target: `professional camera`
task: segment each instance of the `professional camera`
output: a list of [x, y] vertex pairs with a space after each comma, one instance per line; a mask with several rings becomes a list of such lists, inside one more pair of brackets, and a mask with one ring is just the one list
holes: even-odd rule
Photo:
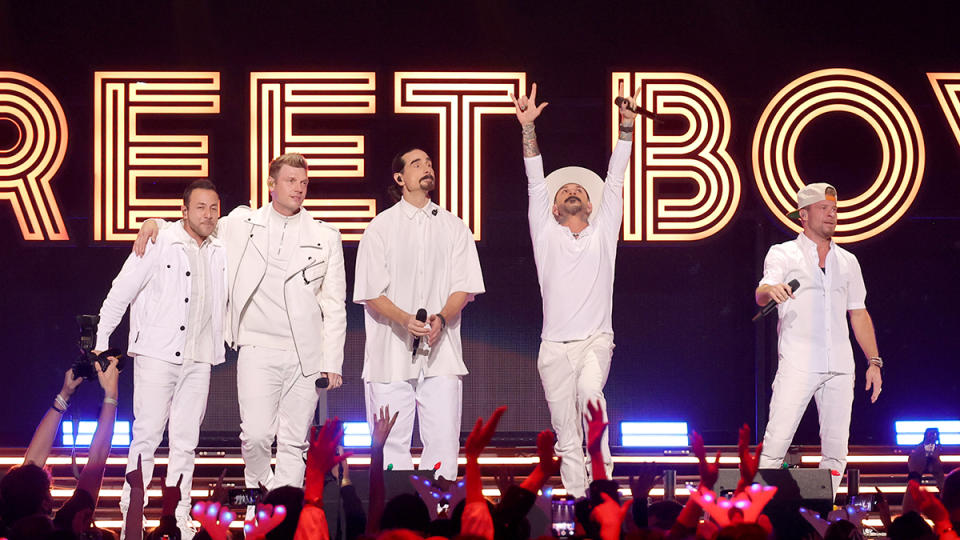
[[119, 358], [117, 366], [118, 371], [122, 371], [126, 360], [118, 349], [109, 349], [98, 354], [93, 353], [96, 341], [96, 337], [99, 320], [99, 315], [77, 315], [76, 319], [80, 328], [79, 347], [82, 353], [73, 364], [72, 369], [74, 378], [97, 379], [97, 372], [94, 366], [95, 362], [100, 364], [102, 371], [109, 367], [109, 357], [115, 356]]

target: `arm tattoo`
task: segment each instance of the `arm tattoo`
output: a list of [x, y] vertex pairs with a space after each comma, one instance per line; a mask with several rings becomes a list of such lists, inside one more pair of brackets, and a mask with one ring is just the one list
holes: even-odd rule
[[619, 129], [619, 140], [630, 141], [632, 141], [634, 133], [633, 130], [629, 131], [630, 132], [625, 132], [621, 129], [620, 131]]
[[535, 125], [531, 122], [522, 126], [522, 135], [523, 157], [534, 157], [540, 154], [540, 151], [537, 142], [535, 130]]

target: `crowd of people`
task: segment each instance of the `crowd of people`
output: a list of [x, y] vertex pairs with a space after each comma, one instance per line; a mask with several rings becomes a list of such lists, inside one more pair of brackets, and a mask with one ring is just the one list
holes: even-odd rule
[[[562, 458], [555, 453], [556, 435], [548, 429], [536, 436], [538, 465], [518, 484], [500, 479], [500, 498], [495, 503], [484, 496], [479, 458], [492, 439], [506, 407], [498, 408], [487, 420], [477, 419], [463, 449], [466, 459], [465, 475], [460, 482], [437, 482], [418, 494], [405, 493], [387, 500], [383, 466], [384, 448], [398, 416], [384, 406], [374, 417], [369, 474], [369, 500], [366, 511], [350, 478], [347, 460], [352, 453], [342, 451], [343, 426], [337, 419], [311, 429], [304, 487], [286, 486], [273, 489], [246, 515], [242, 533], [229, 527], [238, 517], [228, 505], [221, 478], [209, 499], [194, 503], [191, 514], [201, 527], [195, 539], [331, 539], [324, 501], [324, 486], [331, 474], [339, 482], [342, 519], [333, 536], [345, 539], [413, 540], [420, 538], [487, 540], [523, 540], [534, 536], [527, 515], [549, 492], [550, 480], [561, 472]], [[573, 504], [574, 536], [599, 540], [640, 539], [672, 539], [863, 538], [860, 513], [845, 507], [823, 517], [803, 508], [799, 514], [810, 524], [803, 528], [801, 519], [781, 524], [762, 513], [777, 489], [753, 483], [760, 464], [760, 447], [751, 452], [749, 427], [742, 427], [739, 440], [740, 480], [732, 497], [712, 491], [719, 477], [719, 453], [712, 462], [707, 457], [702, 437], [692, 433], [692, 452], [698, 457], [700, 482], [683, 506], [669, 499], [651, 503], [648, 495], [657, 478], [650, 468], [628, 482], [632, 497], [622, 497], [619, 484], [607, 475], [600, 444], [608, 427], [602, 406], [592, 401], [585, 416], [587, 448], [594, 469], [588, 493]], [[118, 373], [115, 358], [106, 368], [96, 367], [104, 399], [90, 451], [72, 496], [54, 513], [50, 474], [44, 469], [61, 418], [56, 405], [44, 415], [27, 450], [22, 465], [12, 468], [0, 482], [2, 539], [113, 538], [115, 533], [95, 527], [95, 510], [112, 437], [116, 411]], [[910, 474], [902, 515], [892, 520], [886, 503], [879, 510], [890, 540], [939, 538], [945, 540], [959, 538], [954, 528], [960, 521], [960, 471], [945, 476], [939, 497], [921, 487], [916, 474]], [[144, 483], [142, 460], [125, 476], [132, 503], [126, 515], [128, 539], [181, 539], [175, 512], [182, 496], [179, 484], [163, 488], [160, 525], [142, 535]], [[67, 402], [82, 381], [68, 370], [56, 402]], [[448, 503], [438, 511], [437, 500]]]

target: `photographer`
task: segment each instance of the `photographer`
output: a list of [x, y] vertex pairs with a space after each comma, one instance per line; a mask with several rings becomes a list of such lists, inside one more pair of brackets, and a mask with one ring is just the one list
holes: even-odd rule
[[[64, 412], [69, 404], [69, 400], [83, 379], [75, 377], [71, 370], [65, 375], [63, 388], [41, 421], [26, 452], [23, 465], [11, 469], [0, 483], [0, 512], [3, 522], [3, 534], [12, 538], [38, 538], [53, 531], [54, 523], [49, 519], [54, 505], [50, 490], [50, 479], [44, 467]], [[71, 530], [76, 534], [92, 532], [93, 515], [113, 435], [117, 407], [119, 373], [117, 369], [118, 358], [111, 357], [105, 370], [97, 362], [94, 369], [105, 394], [97, 425], [89, 450], [88, 460], [81, 472], [74, 494], [57, 513], [55, 522], [60, 529]]]

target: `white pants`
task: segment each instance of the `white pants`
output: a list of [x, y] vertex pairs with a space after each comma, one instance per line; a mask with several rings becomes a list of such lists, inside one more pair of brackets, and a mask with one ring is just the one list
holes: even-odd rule
[[837, 493], [846, 466], [850, 423], [854, 389], [854, 373], [811, 373], [789, 368], [780, 368], [776, 373], [770, 407], [770, 414], [763, 441], [763, 448], [759, 466], [763, 468], [777, 468], [781, 466], [792, 439], [811, 398], [815, 399], [818, 408], [822, 457], [819, 467], [841, 473], [833, 476], [833, 494]]
[[[211, 364], [187, 362], [181, 365], [137, 355], [134, 360], [134, 381], [132, 438], [128, 453], [127, 473], [137, 468], [137, 456], [141, 457], [144, 487], [148, 486], [153, 476], [155, 452], [162, 439], [164, 430], [168, 423], [169, 462], [164, 486], [175, 486], [180, 475], [184, 475], [181, 485], [181, 498], [176, 511], [177, 518], [184, 519], [189, 515], [191, 504], [190, 494], [194, 469], [195, 449], [198, 443], [200, 426], [204, 417], [210, 383]], [[124, 482], [120, 503], [121, 510], [125, 518], [129, 506], [130, 486]], [[145, 505], [148, 498], [145, 493], [144, 499]]]
[[[242, 346], [239, 353], [237, 372], [238, 395], [241, 421], [241, 448], [245, 466], [245, 482], [247, 487], [254, 488], [260, 483], [269, 489], [285, 486], [303, 487], [305, 468], [304, 453], [308, 447], [308, 432], [314, 417], [319, 395], [315, 385], [316, 377], [303, 377], [299, 360], [296, 352], [256, 346]], [[277, 443], [276, 473], [271, 468], [272, 446], [275, 438]]]
[[[605, 400], [603, 390], [609, 373], [614, 345], [612, 334], [598, 333], [584, 340], [564, 343], [560, 342], [541, 341], [538, 359], [538, 367], [550, 413], [552, 426], [557, 435], [556, 453], [562, 457], [561, 476], [564, 487], [568, 493], [578, 497], [584, 496], [589, 485], [590, 469], [589, 455], [585, 461], [583, 447], [585, 428], [584, 414], [587, 410], [587, 401], [598, 401], [602, 406], [607, 420]], [[612, 478], [613, 464], [609, 446], [607, 429], [602, 438], [602, 454], [608, 478]]]
[[389, 383], [366, 382], [365, 387], [365, 397], [368, 423], [372, 433], [374, 416], [379, 414], [380, 407], [389, 405], [391, 414], [399, 412], [398, 418], [384, 446], [384, 466], [393, 465], [394, 470], [413, 470], [413, 463], [410, 449], [415, 415], [419, 415], [419, 432], [423, 446], [420, 468], [432, 471], [437, 463], [436, 474], [450, 480], [457, 479], [462, 409], [462, 382], [460, 376], [447, 376], [425, 377], [421, 374], [419, 379]]

